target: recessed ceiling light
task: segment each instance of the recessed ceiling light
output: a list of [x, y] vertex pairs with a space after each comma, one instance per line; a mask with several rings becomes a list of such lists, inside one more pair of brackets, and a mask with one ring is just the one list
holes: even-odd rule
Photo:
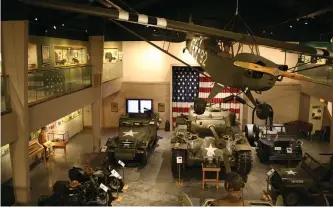
[[307, 25], [309, 23], [307, 22], [303, 23]]
[[272, 35], [273, 35], [273, 32], [269, 33]]
[[292, 28], [292, 25], [290, 25], [290, 28]]
[[64, 26], [64, 24], [61, 25]]
[[85, 32], [88, 32], [88, 30], [85, 30]]
[[54, 29], [56, 29], [56, 26], [53, 26]]
[[49, 30], [45, 30], [46, 34], [48, 31]]
[[36, 16], [35, 21], [38, 21], [38, 18]]

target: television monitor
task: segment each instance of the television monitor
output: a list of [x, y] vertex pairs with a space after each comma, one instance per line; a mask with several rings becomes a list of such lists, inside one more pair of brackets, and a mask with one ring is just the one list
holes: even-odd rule
[[144, 109], [152, 110], [152, 100], [150, 99], [127, 99], [126, 102], [126, 113], [144, 113], [145, 110]]

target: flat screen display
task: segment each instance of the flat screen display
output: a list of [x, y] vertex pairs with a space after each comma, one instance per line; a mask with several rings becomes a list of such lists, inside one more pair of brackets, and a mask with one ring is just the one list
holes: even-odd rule
[[144, 113], [145, 109], [148, 110], [152, 110], [152, 100], [150, 99], [127, 99], [126, 102], [126, 107], [127, 109], [126, 113]]

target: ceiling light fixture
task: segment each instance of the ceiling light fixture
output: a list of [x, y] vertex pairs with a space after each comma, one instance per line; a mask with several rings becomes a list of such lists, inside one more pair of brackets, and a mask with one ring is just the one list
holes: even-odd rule
[[38, 18], [36, 16], [35, 21], [38, 21]]
[[308, 24], [307, 20], [304, 24], [308, 25], [306, 24]]
[[54, 29], [56, 29], [56, 26], [53, 26]]
[[64, 24], [61, 25], [64, 26]]
[[292, 25], [290, 25], [290, 28], [292, 28]]
[[88, 33], [88, 30], [85, 30], [86, 33]]
[[49, 30], [45, 30], [45, 33], [49, 32], [47, 31]]
[[272, 35], [273, 35], [273, 32], [269, 33]]

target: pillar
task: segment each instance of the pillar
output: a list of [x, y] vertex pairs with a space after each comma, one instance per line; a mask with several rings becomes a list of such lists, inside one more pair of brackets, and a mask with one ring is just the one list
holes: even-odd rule
[[[328, 148], [330, 148], [329, 152], [333, 152], [333, 116], [331, 116], [331, 120], [330, 133], [330, 147]], [[333, 113], [333, 104], [331, 105], [330, 106]], [[332, 113], [331, 115], [333, 115]]]
[[92, 120], [93, 147], [93, 151], [97, 153], [100, 149], [101, 137], [101, 109], [102, 102], [101, 79], [103, 66], [104, 44], [104, 36], [90, 36], [89, 39], [90, 61], [91, 66], [92, 64], [92, 78], [94, 90], [95, 100], [92, 104], [91, 110]]
[[[28, 204], [30, 201], [30, 176], [28, 152], [29, 148], [29, 143], [28, 139], [29, 135], [28, 98], [28, 25], [28, 21], [2, 21], [2, 36], [1, 38], [2, 42], [3, 70], [9, 77], [9, 90], [11, 106], [13, 113], [15, 113], [17, 118], [17, 137], [16, 141], [10, 144], [10, 152], [12, 167], [12, 173], [15, 195], [17, 204]], [[15, 129], [7, 129], [11, 131]]]

